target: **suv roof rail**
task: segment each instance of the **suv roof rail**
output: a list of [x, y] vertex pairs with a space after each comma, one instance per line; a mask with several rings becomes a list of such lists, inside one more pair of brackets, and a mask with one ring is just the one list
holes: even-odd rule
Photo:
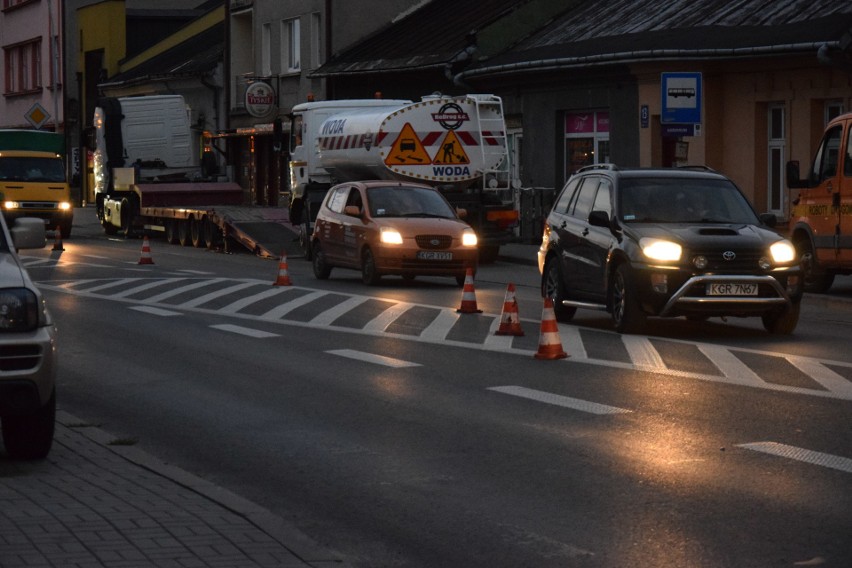
[[599, 163], [580, 167], [575, 173], [593, 170], [617, 170], [619, 169], [617, 165], [613, 163]]
[[687, 169], [704, 171], [713, 172], [717, 171], [713, 169], [706, 165], [684, 165], [682, 166], [676, 166], [680, 169]]

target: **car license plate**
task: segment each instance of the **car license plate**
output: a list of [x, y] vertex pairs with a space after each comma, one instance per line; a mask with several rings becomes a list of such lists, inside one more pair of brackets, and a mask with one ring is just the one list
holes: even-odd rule
[[716, 282], [707, 284], [706, 293], [711, 296], [756, 296], [758, 293], [758, 285], [755, 283], [733, 283]]
[[418, 259], [425, 260], [452, 260], [453, 256], [451, 252], [427, 251], [418, 251], [416, 255]]

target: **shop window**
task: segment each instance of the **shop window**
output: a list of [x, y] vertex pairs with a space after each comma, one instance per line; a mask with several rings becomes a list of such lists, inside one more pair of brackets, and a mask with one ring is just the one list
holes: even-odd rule
[[608, 111], [567, 112], [565, 119], [565, 177], [568, 177], [582, 167], [595, 164], [610, 162], [609, 115]]

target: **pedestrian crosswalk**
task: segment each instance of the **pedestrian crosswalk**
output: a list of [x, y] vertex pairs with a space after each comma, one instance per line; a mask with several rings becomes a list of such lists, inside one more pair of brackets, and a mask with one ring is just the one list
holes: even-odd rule
[[[123, 277], [37, 282], [40, 289], [129, 303], [154, 315], [196, 311], [240, 318], [244, 328], [247, 320], [331, 329], [351, 333], [391, 336], [397, 338], [530, 356], [536, 353], [540, 332], [538, 320], [521, 320], [524, 336], [496, 335], [501, 314], [461, 313], [452, 308], [411, 303], [385, 298], [320, 290], [296, 286], [272, 286], [267, 281], [188, 275], [169, 277]], [[569, 362], [600, 365], [806, 395], [852, 400], [852, 364], [729, 346], [615, 333], [559, 323], [558, 333]]]

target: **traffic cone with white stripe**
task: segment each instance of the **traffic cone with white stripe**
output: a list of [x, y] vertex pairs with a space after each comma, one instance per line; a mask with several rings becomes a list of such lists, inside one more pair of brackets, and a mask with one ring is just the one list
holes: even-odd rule
[[143, 243], [142, 247], [141, 256], [137, 264], [143, 265], [150, 264], [154, 264], [151, 254], [150, 243], [147, 235], [145, 235], [143, 239]]
[[54, 245], [52, 249], [54, 251], [63, 251], [65, 250], [63, 246], [61, 235], [61, 230], [58, 224], [55, 229], [55, 241]]
[[525, 336], [520, 324], [517, 301], [515, 297], [515, 287], [513, 283], [509, 283], [504, 301], [504, 305], [501, 317], [501, 321], [498, 329], [494, 334], [499, 335]]
[[542, 316], [539, 345], [535, 358], [540, 359], [561, 359], [569, 356], [563, 349], [558, 332], [558, 327], [551, 298], [547, 297], [544, 301]]
[[286, 250], [282, 252], [281, 258], [279, 262], [277, 280], [272, 284], [275, 286], [291, 286], [292, 284], [291, 280], [288, 273], [288, 268]]
[[457, 311], [459, 313], [482, 313], [482, 310], [478, 309], [477, 306], [473, 281], [473, 269], [467, 268], [463, 289], [463, 294], [461, 304]]

